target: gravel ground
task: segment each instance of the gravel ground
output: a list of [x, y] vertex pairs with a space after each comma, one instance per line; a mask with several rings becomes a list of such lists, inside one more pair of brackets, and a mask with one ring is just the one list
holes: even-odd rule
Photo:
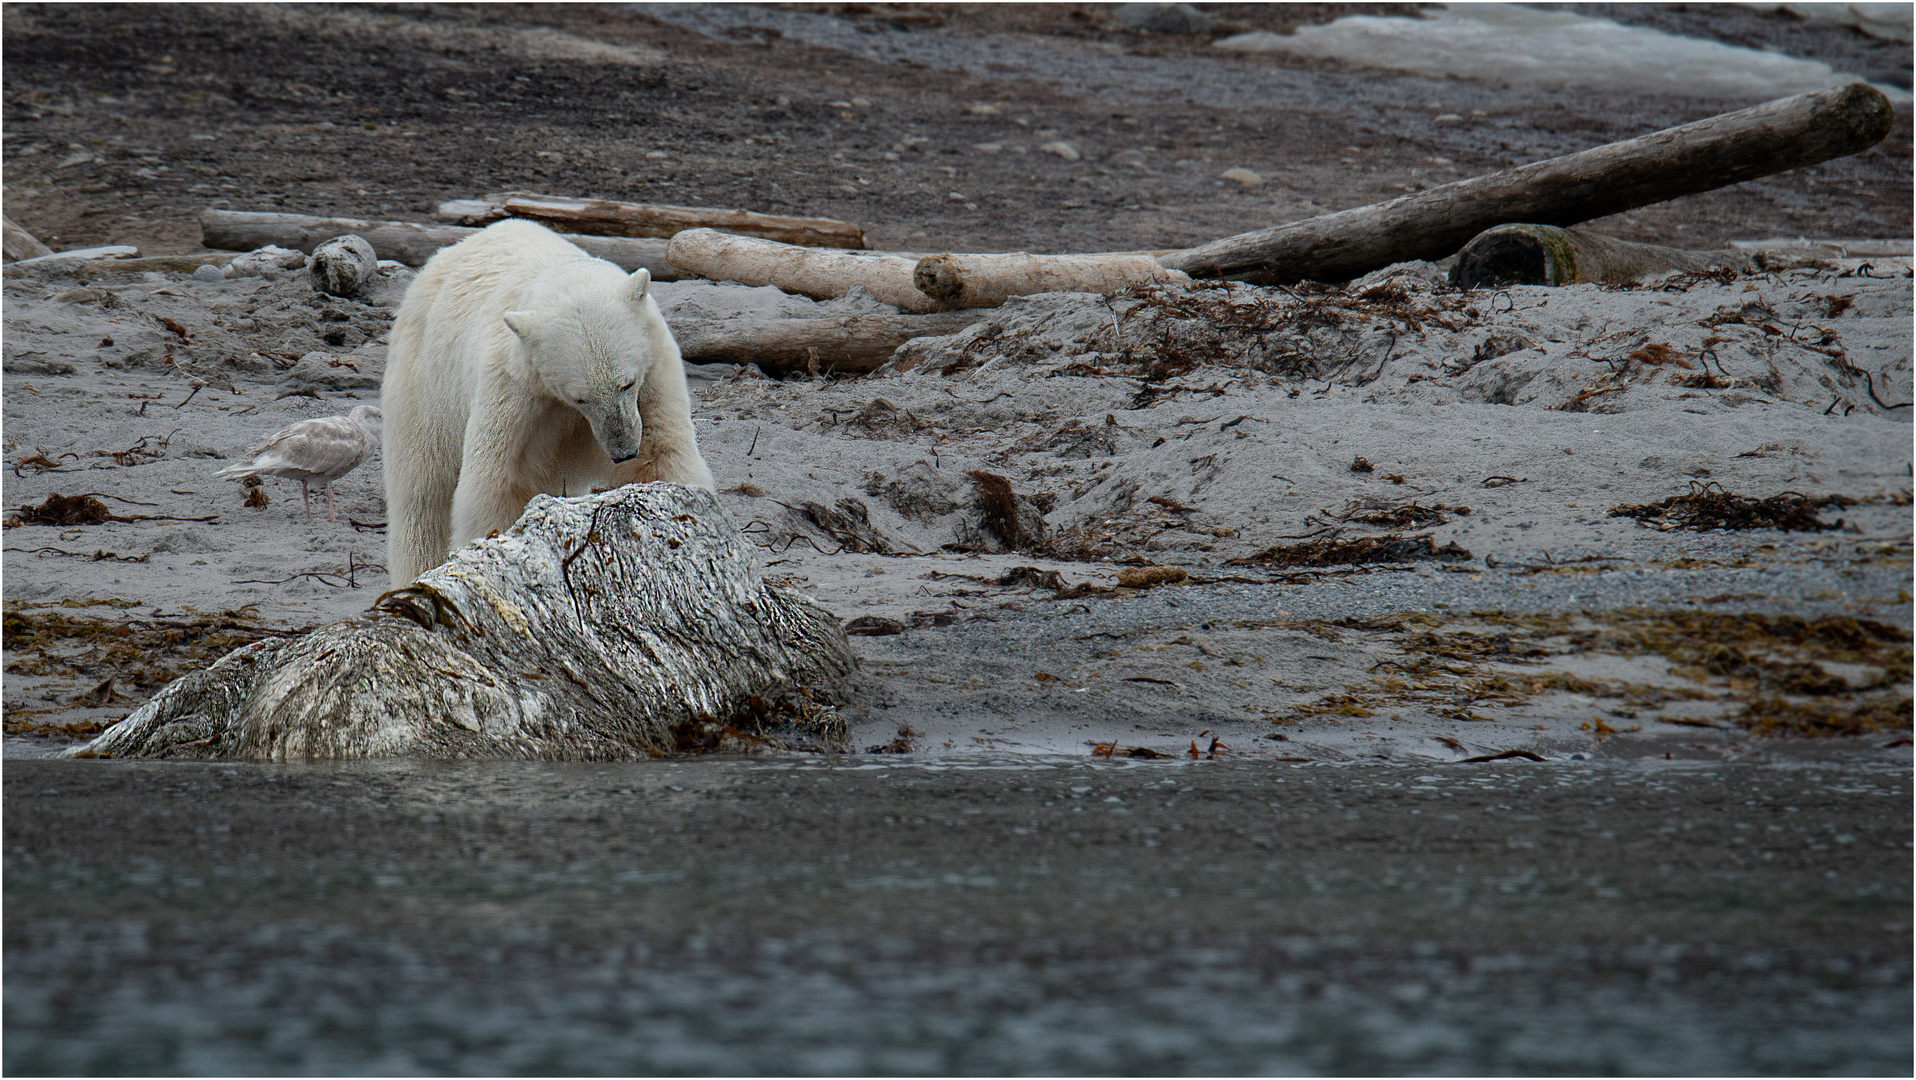
[[1641, 762], [1337, 767], [1216, 762], [1092, 765], [1079, 758], [972, 764], [401, 765], [318, 769], [14, 761], [6, 771], [5, 1067], [9, 1073], [719, 1074], [1906, 1074], [1911, 1068], [1908, 765]]

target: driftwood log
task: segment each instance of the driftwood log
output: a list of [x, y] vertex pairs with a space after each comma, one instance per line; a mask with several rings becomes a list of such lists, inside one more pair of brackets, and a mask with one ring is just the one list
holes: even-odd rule
[[[370, 242], [380, 259], [392, 259], [414, 267], [422, 266], [438, 249], [452, 245], [479, 230], [473, 228], [408, 222], [319, 217], [285, 213], [208, 210], [201, 213], [202, 240], [206, 247], [245, 252], [272, 244], [311, 253], [317, 244], [344, 234], [355, 234]], [[679, 275], [665, 259], [666, 241], [625, 237], [570, 235], [567, 239], [591, 255], [611, 261], [630, 272], [642, 267], [648, 269], [655, 280], [677, 280]]]
[[839, 298], [860, 285], [875, 299], [911, 312], [922, 313], [945, 310], [947, 306], [920, 292], [913, 281], [918, 257], [890, 253], [802, 247], [723, 233], [702, 227], [678, 233], [669, 241], [665, 258], [680, 272], [714, 280], [739, 282], [753, 287], [771, 285], [785, 291], [819, 299]]
[[637, 760], [690, 748], [845, 748], [846, 728], [832, 707], [816, 704], [807, 688], [831, 686], [851, 672], [853, 657], [837, 619], [813, 601], [754, 579], [747, 543], [711, 493], [678, 485], [646, 483], [570, 500], [537, 495], [513, 529], [470, 545], [408, 587], [385, 594], [367, 614], [298, 636], [258, 641], [171, 683], [130, 717], [68, 755], [268, 761], [384, 757]]
[[0, 215], [0, 246], [7, 260], [21, 260], [53, 254], [53, 250], [9, 218]]
[[685, 360], [698, 363], [722, 362], [755, 363], [770, 373], [802, 370], [817, 373], [869, 373], [891, 358], [899, 346], [915, 338], [953, 334], [987, 317], [983, 311], [957, 311], [922, 315], [876, 315], [818, 319], [779, 319], [744, 326], [683, 324], [672, 327]]
[[1008, 297], [1045, 292], [1124, 292], [1140, 284], [1185, 282], [1189, 278], [1158, 265], [1156, 252], [1106, 253], [1079, 255], [987, 254], [931, 255], [807, 248], [698, 229], [679, 233], [670, 241], [666, 257], [680, 271], [715, 280], [771, 287], [819, 299], [837, 298], [861, 286], [875, 299], [914, 313], [1000, 306]]
[[1110, 295], [1148, 284], [1189, 284], [1189, 276], [1161, 266], [1155, 256], [1144, 254], [1041, 255], [1019, 254], [945, 254], [926, 256], [915, 265], [913, 279], [917, 288], [935, 301], [955, 308], [981, 308], [1001, 306], [1010, 297], [1052, 292], [1088, 292]]
[[1622, 284], [1664, 271], [1708, 271], [1728, 268], [1743, 269], [1755, 264], [1751, 253], [1737, 250], [1693, 251], [1628, 241], [1579, 230], [1532, 224], [1512, 224], [1489, 229], [1475, 237], [1459, 252], [1449, 276], [1452, 284], [1468, 289], [1512, 285], [1564, 285], [1580, 283]]
[[867, 246], [862, 227], [836, 219], [771, 215], [733, 209], [707, 208], [559, 197], [520, 192], [489, 194], [482, 199], [442, 202], [435, 215], [461, 225], [480, 226], [508, 217], [528, 218], [563, 233], [585, 233], [609, 236], [668, 238], [687, 229], [704, 228], [802, 246], [862, 249]]
[[1398, 261], [1445, 258], [1488, 227], [1518, 222], [1564, 226], [1860, 152], [1883, 140], [1893, 124], [1893, 108], [1883, 93], [1861, 82], [1803, 94], [1581, 152], [1465, 180], [1385, 202], [1230, 237], [1161, 258], [1161, 264], [1199, 278], [1219, 277], [1265, 283], [1350, 279]]

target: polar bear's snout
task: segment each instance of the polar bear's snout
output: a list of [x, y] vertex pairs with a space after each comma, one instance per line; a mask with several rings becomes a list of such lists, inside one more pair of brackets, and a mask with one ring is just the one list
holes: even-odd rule
[[587, 415], [594, 437], [615, 464], [623, 464], [638, 457], [643, 433], [643, 425], [634, 408], [629, 413], [621, 401], [608, 413], [601, 416]]
[[623, 465], [634, 458], [638, 458], [638, 444], [646, 432], [636, 416], [626, 417], [624, 409], [592, 424], [592, 435], [605, 449], [605, 455], [617, 465]]

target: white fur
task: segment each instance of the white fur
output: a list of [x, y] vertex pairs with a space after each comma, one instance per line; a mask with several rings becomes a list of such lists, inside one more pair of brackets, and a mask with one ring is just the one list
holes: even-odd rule
[[[647, 271], [629, 275], [531, 222], [507, 219], [435, 255], [411, 285], [394, 324], [382, 395], [390, 581], [404, 586], [470, 541], [512, 526], [534, 493], [577, 496], [630, 482], [671, 481], [713, 489], [714, 481], [697, 448], [680, 351], [648, 290]], [[614, 451], [632, 459], [615, 465]]]

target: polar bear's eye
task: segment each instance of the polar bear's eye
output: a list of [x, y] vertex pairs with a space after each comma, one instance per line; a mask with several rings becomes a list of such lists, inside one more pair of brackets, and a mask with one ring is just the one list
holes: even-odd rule
[[620, 387], [620, 393], [631, 390], [636, 384], [635, 380], [634, 382], [629, 382]]

